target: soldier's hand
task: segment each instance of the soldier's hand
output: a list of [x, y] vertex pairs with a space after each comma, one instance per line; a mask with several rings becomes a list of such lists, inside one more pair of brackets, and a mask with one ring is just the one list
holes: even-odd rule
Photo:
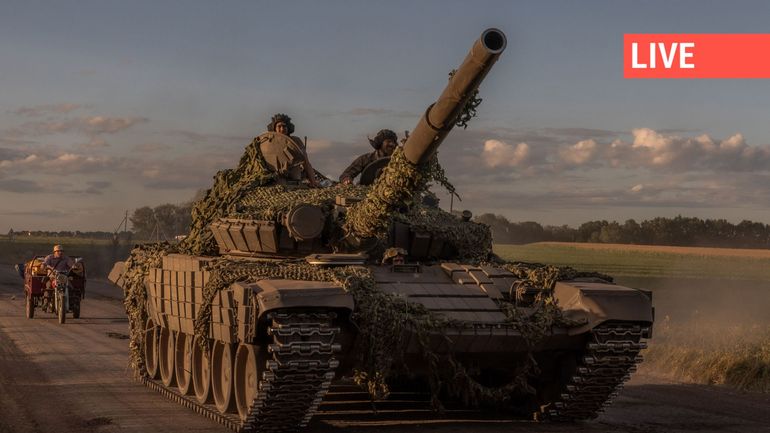
[[344, 177], [341, 182], [345, 185], [348, 185], [352, 183], [352, 182], [351, 178], [347, 177]]

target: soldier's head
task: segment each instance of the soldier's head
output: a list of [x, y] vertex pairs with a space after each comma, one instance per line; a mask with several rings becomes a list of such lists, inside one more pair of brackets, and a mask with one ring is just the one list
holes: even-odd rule
[[58, 245], [54, 245], [53, 250], [54, 256], [59, 257], [63, 254], [63, 248], [62, 246], [57, 244]]
[[287, 115], [282, 113], [278, 113], [273, 116], [270, 123], [267, 126], [268, 131], [280, 133], [286, 135], [292, 135], [295, 129], [290, 117]]
[[377, 134], [374, 139], [369, 139], [370, 143], [376, 150], [380, 150], [388, 156], [392, 154], [396, 147], [398, 138], [395, 132], [391, 130], [387, 129], [381, 129]]

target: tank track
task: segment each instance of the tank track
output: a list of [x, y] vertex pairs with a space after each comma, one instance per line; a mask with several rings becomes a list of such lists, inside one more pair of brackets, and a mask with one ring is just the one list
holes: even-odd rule
[[596, 418], [617, 396], [624, 383], [636, 369], [636, 365], [643, 359], [638, 353], [647, 346], [642, 339], [650, 335], [650, 328], [636, 324], [620, 323], [607, 323], [593, 329], [574, 373], [570, 378], [558, 400], [542, 407], [536, 417], [556, 421], [572, 421]]
[[266, 362], [266, 369], [259, 384], [259, 392], [253, 402], [241, 432], [262, 433], [292, 431], [306, 426], [316, 412], [323, 398], [328, 391], [340, 362], [333, 355], [341, 350], [341, 346], [333, 341], [341, 330], [330, 325], [335, 317], [334, 313], [274, 313], [269, 316], [272, 320], [272, 324], [267, 333], [273, 337], [273, 343], [268, 346], [268, 351], [273, 357]]
[[339, 362], [333, 355], [341, 350], [340, 344], [334, 342], [341, 329], [333, 327], [332, 322], [336, 316], [333, 312], [270, 313], [272, 324], [267, 330], [273, 342], [267, 346], [268, 355], [259, 384], [259, 391], [250, 408], [249, 414], [243, 422], [237, 414], [222, 414], [213, 405], [201, 404], [193, 397], [181, 395], [177, 390], [165, 387], [160, 381], [147, 378], [141, 379], [145, 385], [168, 398], [213, 420], [237, 433], [272, 433], [293, 431], [306, 426], [316, 412], [323, 398], [329, 389]]

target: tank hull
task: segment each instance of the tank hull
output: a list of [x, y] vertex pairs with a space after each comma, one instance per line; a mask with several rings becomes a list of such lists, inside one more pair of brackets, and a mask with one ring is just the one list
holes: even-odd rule
[[[161, 267], [150, 268], [144, 281], [147, 310], [143, 382], [160, 393], [218, 421], [236, 431], [285, 431], [305, 426], [319, 410], [333, 381], [354, 375], [360, 336], [351, 318], [356, 308], [354, 298], [340, 286], [330, 282], [274, 279], [232, 283], [207, 300], [206, 289], [212, 274], [208, 269], [216, 258], [169, 254], [163, 257]], [[397, 266], [361, 266], [373, 275], [377, 290], [400, 302], [419, 305], [447, 325], [429, 336], [406, 329], [403, 335], [403, 360], [410, 375], [428, 377], [433, 366], [425, 361], [424, 353], [446, 354], [479, 372], [502, 371], [499, 381], [488, 386], [502, 389], [531, 358], [537, 360], [541, 374], [525, 375], [534, 392], [515, 402], [510, 412], [560, 420], [593, 418], [611, 400], [640, 360], [639, 353], [651, 331], [653, 312], [649, 295], [643, 291], [595, 281], [562, 281], [555, 284], [554, 295], [569, 326], [562, 323], [549, 327], [547, 334], [536, 338], [521, 331], [521, 323], [506, 313], [505, 305], [515, 303], [515, 291], [521, 280], [502, 267], [445, 263], [437, 265], [401, 268]], [[196, 324], [204, 307], [211, 309], [207, 338], [212, 349], [206, 373], [192, 360], [193, 350], [181, 350], [179, 341], [197, 341]], [[184, 371], [195, 377], [208, 375], [215, 399], [199, 392]], [[519, 302], [518, 314], [534, 314], [536, 309]], [[151, 358], [159, 358], [161, 365], [157, 370]], [[218, 378], [230, 376], [230, 383], [223, 384]]]

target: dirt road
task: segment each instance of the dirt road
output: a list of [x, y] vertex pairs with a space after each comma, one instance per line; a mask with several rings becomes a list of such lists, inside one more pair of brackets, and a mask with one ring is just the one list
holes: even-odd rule
[[[20, 280], [7, 265], [0, 265], [0, 432], [153, 432], [176, 433], [228, 431], [218, 425], [166, 400], [133, 380], [127, 366], [127, 322], [120, 301], [121, 291], [107, 284], [90, 281], [80, 320], [69, 319], [65, 325], [59, 325], [52, 315], [37, 311], [34, 320], [24, 319], [24, 303]], [[448, 415], [448, 419], [410, 415], [408, 421], [390, 419], [386, 414], [349, 417], [333, 413], [323, 414], [311, 424], [310, 432], [382, 432], [427, 431], [440, 433], [537, 432], [770, 432], [770, 395], [743, 393], [721, 388], [670, 383], [647, 375], [636, 375], [614, 405], [596, 421], [569, 425], [540, 424], [506, 420], [475, 420]]]

